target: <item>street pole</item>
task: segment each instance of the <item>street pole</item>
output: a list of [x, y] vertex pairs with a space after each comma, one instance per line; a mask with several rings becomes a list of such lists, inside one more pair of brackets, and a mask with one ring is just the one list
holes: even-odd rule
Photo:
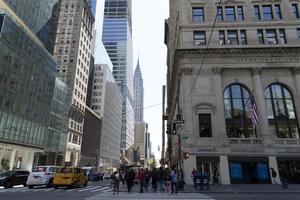
[[161, 156], [161, 160], [164, 160], [165, 154], [165, 93], [166, 87], [167, 86], [163, 85], [162, 90], [162, 141]]

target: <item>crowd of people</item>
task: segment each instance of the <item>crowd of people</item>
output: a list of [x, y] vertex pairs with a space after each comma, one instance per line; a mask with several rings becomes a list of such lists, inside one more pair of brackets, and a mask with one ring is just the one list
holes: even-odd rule
[[155, 192], [159, 189], [160, 192], [166, 192], [170, 194], [177, 194], [178, 189], [182, 189], [184, 184], [183, 177], [183, 170], [176, 171], [175, 167], [171, 168], [165, 168], [162, 167], [158, 168], [153, 168], [150, 170], [147, 168], [139, 168], [138, 171], [134, 171], [132, 168], [124, 171], [119, 170], [113, 173], [110, 178], [111, 180], [111, 185], [115, 194], [119, 192], [120, 181], [124, 185], [126, 184], [128, 192], [131, 192], [132, 188], [134, 185], [136, 178], [139, 185], [139, 192], [141, 193], [150, 191], [148, 190], [151, 185], [151, 192]]

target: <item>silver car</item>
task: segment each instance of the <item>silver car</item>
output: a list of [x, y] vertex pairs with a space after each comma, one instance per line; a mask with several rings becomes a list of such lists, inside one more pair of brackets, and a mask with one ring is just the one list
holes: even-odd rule
[[27, 183], [27, 184], [30, 190], [31, 189], [35, 186], [40, 186], [44, 185], [48, 187], [52, 187], [53, 183], [53, 178], [57, 168], [59, 167], [55, 166], [36, 166], [32, 171], [32, 173], [28, 176]]

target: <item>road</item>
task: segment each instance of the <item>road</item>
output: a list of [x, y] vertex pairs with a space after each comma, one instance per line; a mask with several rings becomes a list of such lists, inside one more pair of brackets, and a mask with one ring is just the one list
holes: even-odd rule
[[153, 193], [150, 192], [146, 193], [138, 193], [138, 186], [135, 186], [133, 192], [131, 193], [126, 192], [125, 186], [121, 186], [119, 194], [114, 195], [110, 187], [108, 182], [97, 182], [95, 183], [91, 183], [86, 187], [71, 189], [64, 188], [60, 188], [56, 190], [53, 188], [48, 188], [42, 187], [31, 189], [27, 187], [20, 186], [8, 189], [0, 188], [0, 199], [7, 200], [70, 200], [109, 200], [115, 200], [126, 199], [130, 200], [135, 199], [139, 200], [162, 199], [173, 199], [188, 200], [192, 199], [205, 200], [215, 200], [207, 196], [198, 193], [184, 194], [170, 195], [166, 193], [159, 193], [161, 192]]
[[10, 189], [6, 189], [0, 188], [0, 199], [3, 200], [70, 200], [123, 200], [149, 200], [154, 199], [159, 200], [170, 199], [191, 200], [195, 199], [202, 200], [300, 200], [300, 195], [296, 193], [227, 193], [188, 193], [188, 192], [169, 195], [170, 194], [158, 192], [156, 193], [151, 192], [143, 193], [138, 193], [138, 186], [136, 185], [131, 193], [126, 192], [125, 186], [121, 185], [120, 192], [114, 196], [112, 190], [109, 186], [109, 182], [94, 182], [96, 183], [91, 183], [86, 187], [72, 189], [60, 188], [56, 190], [53, 188], [48, 188], [42, 187], [31, 189], [21, 186], [15, 187]]

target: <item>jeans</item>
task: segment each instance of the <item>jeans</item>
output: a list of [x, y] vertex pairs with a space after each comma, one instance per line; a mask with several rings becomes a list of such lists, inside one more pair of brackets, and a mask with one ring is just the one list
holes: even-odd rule
[[171, 193], [174, 193], [174, 191], [176, 195], [177, 193], [177, 183], [173, 182], [171, 182]]

